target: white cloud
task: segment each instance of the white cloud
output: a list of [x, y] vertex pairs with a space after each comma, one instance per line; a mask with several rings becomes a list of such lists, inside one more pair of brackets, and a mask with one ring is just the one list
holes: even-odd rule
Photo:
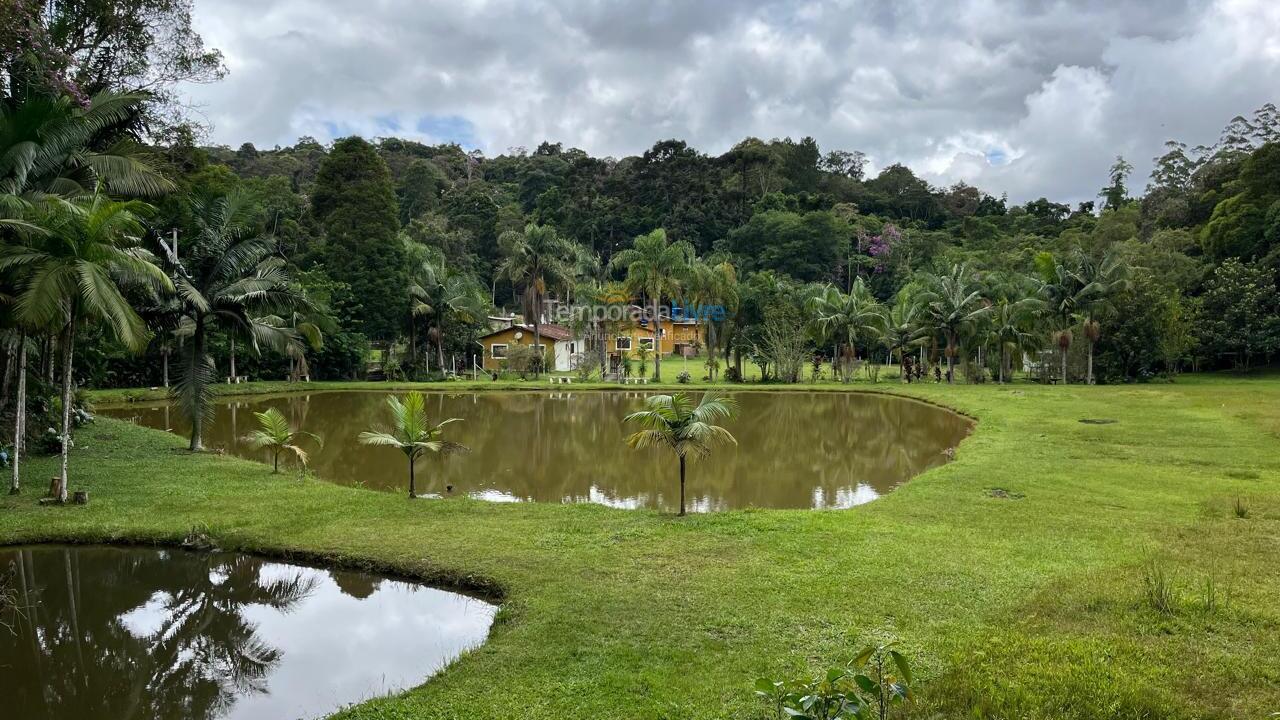
[[223, 143], [289, 144], [305, 133], [325, 141], [341, 134], [398, 135], [432, 141], [459, 139], [493, 154], [549, 139], [614, 157], [639, 153], [661, 138], [681, 137], [706, 152], [721, 153], [745, 136], [814, 136], [824, 148], [862, 149], [878, 167], [901, 161], [940, 185], [963, 179], [1020, 201], [1044, 195], [1071, 202], [1093, 198], [1115, 154], [1122, 153], [1137, 166], [1137, 188], [1167, 138], [1211, 143], [1227, 120], [1273, 100], [1280, 85], [1280, 6], [1263, 0], [1151, 3], [1020, 3], [974, 0], [953, 3], [816, 0], [807, 3], [645, 0], [624, 3], [494, 0], [479, 2], [384, 0], [353, 7], [338, 0], [199, 0], [195, 18], [207, 42], [225, 51], [232, 75], [220, 84], [190, 89], [215, 125], [213, 140]]

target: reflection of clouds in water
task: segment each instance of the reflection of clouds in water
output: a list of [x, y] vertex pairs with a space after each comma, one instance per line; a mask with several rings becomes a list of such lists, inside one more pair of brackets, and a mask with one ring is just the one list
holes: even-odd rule
[[158, 591], [149, 598], [146, 603], [120, 616], [119, 621], [133, 636], [139, 639], [149, 639], [162, 629], [168, 616], [167, 608], [173, 599], [168, 592]]
[[313, 571], [316, 586], [308, 600], [286, 615], [262, 606], [248, 607], [244, 615], [256, 624], [259, 637], [281, 650], [284, 661], [272, 676], [270, 693], [246, 698], [235, 706], [232, 717], [269, 717], [288, 718], [318, 714], [347, 704], [415, 686], [445, 665], [463, 651], [482, 643], [497, 608], [472, 598], [407, 583], [384, 580], [364, 600], [351, 597], [324, 571]]
[[870, 486], [865, 484], [859, 484], [854, 488], [840, 488], [835, 490], [834, 494], [830, 494], [821, 487], [814, 488], [813, 507], [821, 509], [843, 509], [870, 502], [880, 497], [880, 493]]
[[[0, 567], [11, 563], [23, 568], [25, 603], [34, 608], [16, 628], [16, 643], [0, 643], [0, 685], [5, 692], [3, 717], [142, 717], [183, 720], [318, 717], [348, 704], [419, 684], [461, 652], [484, 641], [497, 608], [465, 596], [360, 573], [296, 566], [228, 553], [207, 554], [136, 548], [40, 548], [0, 551]], [[89, 670], [49, 674], [47, 668], [69, 662]]]

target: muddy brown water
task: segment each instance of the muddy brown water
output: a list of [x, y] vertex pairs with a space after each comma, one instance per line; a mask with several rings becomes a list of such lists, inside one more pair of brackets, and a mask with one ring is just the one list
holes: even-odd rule
[[283, 720], [326, 716], [347, 705], [418, 685], [465, 650], [484, 642], [497, 607], [472, 597], [369, 574], [296, 565], [241, 554], [192, 552], [174, 549], [43, 545], [0, 548], [0, 587], [8, 588], [0, 617], [0, 717], [28, 720]]
[[[871, 393], [744, 392], [733, 395], [740, 408], [737, 417], [725, 423], [739, 445], [717, 447], [709, 458], [689, 463], [687, 497], [691, 511], [747, 508], [843, 508], [871, 501], [925, 470], [946, 462], [948, 453], [971, 431], [970, 419], [919, 401]], [[455, 417], [463, 421], [449, 425], [447, 438], [471, 447], [470, 453], [442, 458], [428, 455], [416, 465], [417, 491], [423, 495], [468, 496], [497, 501], [594, 502], [618, 507], [674, 509], [678, 502], [678, 464], [670, 452], [630, 450], [622, 417], [640, 408], [649, 392], [538, 392], [428, 393], [427, 406], [433, 421]], [[304, 443], [310, 452], [310, 468], [320, 477], [334, 482], [402, 492], [407, 489], [407, 461], [397, 449], [359, 445], [356, 438], [362, 430], [384, 429], [389, 418], [383, 392], [319, 392], [311, 394], [221, 400], [207, 429], [206, 444], [243, 457], [266, 461], [267, 453], [249, 448], [241, 438], [257, 426], [253, 413], [275, 406], [297, 427], [322, 436], [323, 448]], [[105, 414], [185, 435], [188, 425], [164, 403], [103, 409]]]

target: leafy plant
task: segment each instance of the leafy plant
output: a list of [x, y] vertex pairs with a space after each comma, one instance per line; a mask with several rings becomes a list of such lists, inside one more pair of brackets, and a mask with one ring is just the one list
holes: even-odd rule
[[642, 429], [627, 437], [626, 442], [633, 449], [669, 447], [679, 458], [680, 484], [679, 516], [685, 515], [686, 460], [689, 455], [704, 457], [710, 454], [712, 444], [718, 442], [736, 443], [736, 439], [724, 428], [713, 423], [732, 417], [738, 407], [734, 401], [711, 392], [705, 393], [696, 407], [686, 394], [681, 392], [670, 395], [657, 395], [646, 398], [645, 410], [626, 415], [624, 422], [638, 424]]
[[912, 673], [906, 657], [889, 644], [867, 646], [845, 667], [832, 668], [817, 677], [785, 681], [762, 679], [756, 682], [756, 695], [769, 703], [776, 717], [797, 720], [866, 720], [887, 718], [891, 707], [911, 698]]
[[300, 474], [304, 471], [309, 459], [308, 453], [301, 447], [300, 441], [306, 437], [315, 441], [317, 445], [322, 447], [322, 439], [313, 433], [292, 429], [287, 419], [277, 408], [270, 408], [264, 412], [254, 412], [261, 427], [245, 436], [244, 441], [255, 449], [269, 449], [273, 456], [273, 473], [278, 473], [280, 455], [286, 451], [293, 454], [298, 465]]
[[409, 499], [416, 498], [415, 477], [415, 463], [422, 455], [429, 452], [445, 455], [470, 450], [466, 446], [443, 439], [444, 426], [461, 420], [457, 418], [450, 418], [433, 425], [428, 418], [423, 395], [418, 392], [409, 392], [403, 401], [394, 396], [387, 397], [387, 405], [392, 414], [393, 424], [390, 431], [366, 431], [359, 434], [359, 442], [368, 445], [393, 447], [402, 451], [408, 460], [409, 478]]
[[688, 384], [691, 382], [692, 378], [688, 371], [681, 371], [677, 376], [677, 382], [681, 384]]

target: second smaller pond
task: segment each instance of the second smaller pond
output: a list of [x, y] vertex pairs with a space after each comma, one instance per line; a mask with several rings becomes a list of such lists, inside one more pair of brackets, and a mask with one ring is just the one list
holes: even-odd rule
[[497, 607], [468, 596], [368, 574], [276, 562], [249, 555], [148, 548], [35, 546], [0, 549], [0, 576], [7, 600], [0, 614], [0, 716], [25, 719], [276, 720], [327, 716], [344, 706], [415, 686], [486, 637]]

